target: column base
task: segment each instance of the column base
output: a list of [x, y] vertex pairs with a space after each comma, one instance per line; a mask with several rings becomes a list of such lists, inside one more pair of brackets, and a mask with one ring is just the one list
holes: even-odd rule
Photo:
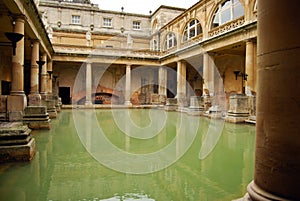
[[28, 106], [40, 106], [41, 104], [41, 95], [37, 93], [32, 93], [28, 95]]
[[86, 100], [85, 105], [90, 106], [92, 106], [93, 105], [91, 101], [87, 101]]
[[265, 201], [282, 200], [286, 200], [286, 201], [291, 200], [286, 198], [285, 198], [274, 195], [262, 189], [252, 181], [248, 186], [247, 189], [248, 193], [245, 196], [243, 201], [249, 200], [250, 201]]
[[132, 106], [132, 105], [131, 101], [125, 101], [124, 104], [126, 106]]
[[25, 95], [26, 94], [21, 94], [17, 95], [9, 95], [7, 98], [7, 105], [8, 115], [9, 121], [22, 121], [24, 110], [27, 105], [27, 99]]

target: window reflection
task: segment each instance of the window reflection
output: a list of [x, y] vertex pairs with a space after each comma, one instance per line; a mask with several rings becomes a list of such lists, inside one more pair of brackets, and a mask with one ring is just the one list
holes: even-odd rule
[[196, 19], [194, 19], [189, 22], [185, 28], [183, 35], [183, 39], [182, 37], [183, 42], [184, 42], [202, 33], [202, 28], [200, 22]]
[[227, 22], [235, 19], [240, 17], [244, 15], [244, 10], [239, 0], [228, 0], [221, 4], [220, 4], [217, 10], [214, 15], [212, 26], [212, 28], [219, 26]]

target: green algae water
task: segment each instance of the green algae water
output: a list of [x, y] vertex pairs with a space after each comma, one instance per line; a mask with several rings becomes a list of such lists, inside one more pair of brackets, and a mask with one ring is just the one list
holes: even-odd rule
[[111, 110], [63, 110], [52, 123], [51, 131], [31, 131], [36, 141], [37, 151], [32, 162], [0, 164], [0, 200], [26, 200], [30, 201], [41, 200], [69, 200], [134, 201], [198, 201], [231, 200], [241, 197], [245, 194], [247, 184], [253, 179], [255, 126], [249, 125], [228, 124], [218, 120], [212, 120], [201, 117], [197, 117], [175, 112], [163, 112], [158, 110], [140, 109], [115, 109]]

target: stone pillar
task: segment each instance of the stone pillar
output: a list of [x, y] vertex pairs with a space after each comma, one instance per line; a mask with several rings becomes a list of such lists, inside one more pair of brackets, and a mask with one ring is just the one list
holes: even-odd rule
[[41, 82], [40, 85], [40, 93], [43, 100], [45, 100], [46, 99], [47, 91], [46, 92], [47, 88], [47, 81], [48, 77], [47, 68], [47, 57], [46, 53], [44, 53], [41, 60], [45, 62], [44, 65], [42, 65], [40, 77]]
[[92, 105], [92, 67], [90, 62], [87, 62], [86, 65], [86, 98], [85, 105]]
[[167, 69], [165, 67], [161, 66], [160, 68], [159, 66], [159, 73], [158, 77], [159, 81], [159, 89], [158, 93], [161, 95], [165, 95], [166, 97], [167, 93]]
[[178, 61], [177, 64], [177, 97], [179, 106], [182, 107], [187, 106], [186, 95], [186, 63], [183, 61]]
[[300, 72], [300, 43], [299, 32], [300, 6], [299, 1], [295, 0], [287, 2], [279, 0], [274, 0], [270, 1], [258, 1], [258, 39], [257, 104], [256, 135], [255, 162], [254, 181], [250, 183], [247, 190], [252, 200], [300, 200], [300, 179], [299, 175], [300, 169], [300, 146], [299, 133], [300, 127], [299, 120], [300, 106], [299, 108], [300, 92], [299, 88]]
[[158, 81], [159, 87], [158, 91], [159, 97], [159, 102], [163, 104], [167, 103], [166, 102], [167, 94], [167, 69], [165, 67], [161, 66], [160, 68], [159, 66]]
[[[24, 93], [24, 66], [23, 68], [24, 60], [24, 36], [18, 43], [17, 41], [15, 55], [12, 56], [12, 86], [10, 94], [7, 99], [7, 108], [9, 117], [9, 121], [18, 121], [22, 120], [23, 113], [24, 109], [27, 104], [27, 99]], [[24, 16], [19, 16], [15, 19], [14, 31], [15, 33], [19, 33], [24, 35], [24, 22], [25, 24]]]
[[41, 97], [39, 93], [39, 67], [37, 63], [37, 62], [39, 59], [39, 42], [38, 40], [34, 40], [32, 43], [31, 63], [30, 89], [30, 93], [28, 96], [28, 105], [31, 106], [40, 106], [41, 104]]
[[127, 64], [126, 67], [126, 76], [125, 91], [125, 105], [131, 105], [131, 100], [130, 102], [131, 94], [131, 65]]
[[248, 40], [246, 43], [246, 51], [245, 66], [245, 70], [247, 75], [247, 80], [245, 84], [246, 86], [245, 85], [246, 90], [245, 90], [247, 95], [252, 95], [252, 92], [255, 91], [255, 83], [256, 71], [254, 61], [255, 61], [254, 57], [257, 55], [254, 55], [254, 44], [252, 40]]
[[203, 77], [204, 81], [203, 86], [203, 94], [207, 93], [209, 93], [205, 95], [210, 95], [210, 93], [214, 93], [215, 84], [214, 75], [215, 71], [215, 67], [213, 63], [212, 57], [207, 53], [204, 53], [203, 56]]
[[209, 54], [208, 53], [204, 53], [203, 56], [203, 92], [204, 110], [208, 111], [207, 110], [211, 107], [212, 103], [212, 101], [210, 95], [210, 94], [214, 92], [214, 67], [211, 63], [211, 58]]
[[[51, 97], [52, 95], [52, 80], [53, 74], [52, 76], [53, 68], [53, 61], [51, 60], [49, 60], [47, 67], [48, 76], [47, 83], [47, 92]], [[50, 71], [50, 75], [49, 73]]]
[[250, 116], [249, 119], [253, 121], [255, 121], [256, 117], [255, 118], [256, 114], [256, 66], [255, 61], [256, 63], [255, 56], [256, 58], [256, 53], [255, 49], [256, 45], [253, 40], [249, 40], [247, 41], [246, 42], [246, 50], [245, 67], [245, 71], [248, 76], [247, 75], [247, 80], [245, 83], [245, 92], [248, 97], [248, 101], [249, 111]]

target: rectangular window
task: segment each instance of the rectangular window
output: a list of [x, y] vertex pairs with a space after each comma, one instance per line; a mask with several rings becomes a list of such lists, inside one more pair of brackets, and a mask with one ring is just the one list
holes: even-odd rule
[[103, 26], [106, 27], [112, 27], [112, 19], [110, 18], [103, 18]]
[[80, 24], [80, 15], [72, 15], [72, 24]]
[[138, 30], [142, 29], [141, 28], [141, 22], [139, 21], [133, 21], [133, 29]]

